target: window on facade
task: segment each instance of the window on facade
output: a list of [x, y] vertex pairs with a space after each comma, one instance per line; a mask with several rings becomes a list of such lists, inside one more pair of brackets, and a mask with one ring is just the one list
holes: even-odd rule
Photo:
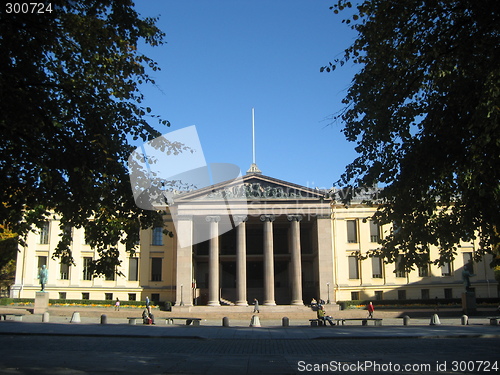
[[163, 228], [161, 227], [154, 227], [152, 231], [152, 245], [158, 246], [162, 246], [163, 244]]
[[40, 244], [48, 244], [49, 242], [49, 228], [50, 224], [49, 221], [45, 221], [40, 228], [39, 243]]
[[383, 300], [383, 291], [375, 291], [375, 300], [379, 301]]
[[360, 300], [360, 293], [358, 292], [351, 292], [351, 300], [356, 301]]
[[406, 290], [398, 290], [398, 300], [406, 300]]
[[151, 258], [151, 280], [154, 281], [161, 281], [162, 279], [162, 258]]
[[359, 279], [359, 261], [357, 256], [349, 256], [348, 258], [349, 272], [349, 279]]
[[[43, 265], [47, 266], [47, 256], [38, 256], [38, 269], [42, 267]], [[37, 269], [37, 273], [38, 275], [38, 271]]]
[[131, 281], [138, 281], [138, 258], [129, 258], [129, 265], [128, 280]]
[[424, 265], [426, 266], [421, 266], [418, 268], [419, 276], [420, 277], [428, 277], [429, 275], [429, 265]]
[[69, 235], [69, 236], [72, 241], [73, 229], [70, 225], [66, 225], [64, 228], [64, 233], [68, 235]]
[[90, 269], [90, 266], [92, 262], [92, 257], [84, 257], [83, 260], [83, 280], [92, 280], [92, 273]]
[[128, 296], [128, 300], [131, 301], [136, 301], [136, 294], [134, 293], [129, 293]]
[[430, 299], [430, 290], [428, 289], [421, 289], [421, 299], [426, 300]]
[[347, 225], [347, 231], [348, 243], [356, 243], [358, 242], [357, 235], [357, 225], [356, 220], [348, 220], [346, 221]]
[[152, 293], [151, 296], [151, 300], [156, 303], [158, 303], [160, 300], [160, 294], [158, 293]]
[[452, 274], [452, 270], [451, 263], [448, 262], [444, 264], [443, 265], [441, 268], [441, 272], [442, 276], [451, 276]]
[[375, 278], [382, 278], [382, 262], [380, 257], [376, 256], [372, 257], [372, 277]]
[[66, 299], [66, 292], [59, 292], [59, 299], [64, 300]]
[[376, 243], [379, 241], [380, 235], [380, 230], [379, 225], [372, 220], [369, 221], [370, 227], [370, 242], [375, 243]]
[[89, 293], [82, 293], [82, 300], [89, 300], [90, 298], [90, 297]]
[[69, 264], [61, 263], [60, 264], [60, 279], [63, 280], [68, 280], [69, 278], [69, 272], [70, 268]]
[[113, 300], [113, 293], [105, 293], [105, 300]]
[[406, 277], [406, 273], [403, 267], [402, 262], [402, 258], [403, 257], [399, 256], [398, 257], [395, 264], [395, 273], [396, 277], [403, 278], [401, 277]]
[[474, 265], [472, 261], [472, 252], [466, 252], [464, 253], [463, 254], [463, 260], [464, 268], [470, 261], [470, 266], [468, 266], [472, 268], [469, 270], [473, 275], [474, 271]]
[[445, 288], [444, 291], [444, 295], [445, 299], [452, 299], [453, 297], [452, 288]]
[[115, 280], [115, 276], [116, 274], [114, 270], [112, 270], [108, 272], [105, 275], [105, 280], [109, 281], [113, 281]]

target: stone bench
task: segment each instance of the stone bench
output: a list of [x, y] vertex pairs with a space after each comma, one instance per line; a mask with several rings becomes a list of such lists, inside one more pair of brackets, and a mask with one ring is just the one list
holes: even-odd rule
[[201, 318], [181, 317], [166, 317], [166, 324], [174, 324], [174, 320], [185, 320], [186, 324], [185, 322], [186, 325], [191, 325], [192, 322], [193, 326], [199, 326], [202, 319]]
[[127, 317], [128, 321], [128, 324], [132, 325], [136, 325], [138, 320], [143, 321], [143, 318], [141, 317]]
[[311, 328], [312, 327], [323, 326], [324, 326], [326, 322], [322, 319], [309, 319]]
[[344, 326], [346, 321], [361, 321], [362, 325], [364, 326], [368, 325], [368, 321], [373, 321], [375, 326], [382, 326], [382, 323], [383, 319], [379, 318], [336, 318], [332, 319], [335, 320], [338, 326], [341, 322]]
[[500, 317], [488, 317], [488, 318], [490, 321], [490, 325], [495, 325], [495, 326], [499, 325], [500, 321]]
[[23, 314], [0, 314], [0, 320], [7, 320], [7, 317], [12, 317], [12, 320], [17, 321], [22, 321]]

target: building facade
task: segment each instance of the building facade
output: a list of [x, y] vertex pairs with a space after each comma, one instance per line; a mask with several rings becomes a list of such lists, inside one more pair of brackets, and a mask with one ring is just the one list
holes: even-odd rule
[[[45, 264], [50, 273], [45, 288], [51, 299], [142, 300], [147, 296], [155, 301], [169, 301], [179, 306], [207, 305], [211, 306], [232, 305], [247, 306], [256, 298], [264, 305], [306, 305], [314, 298], [330, 302], [356, 300], [459, 298], [464, 290], [461, 273], [465, 264], [473, 257], [477, 244], [463, 243], [455, 260], [444, 267], [431, 266], [406, 273], [397, 270], [397, 264], [387, 264], [377, 256], [361, 260], [357, 257], [377, 248], [379, 239], [389, 232], [390, 227], [378, 227], [370, 218], [377, 208], [361, 204], [359, 200], [347, 207], [325, 197], [325, 192], [294, 184], [263, 175], [257, 170], [247, 174], [237, 183], [232, 181], [189, 192], [180, 197], [166, 219], [167, 228], [175, 232], [174, 238], [164, 235], [161, 227], [142, 231], [138, 250], [132, 255], [120, 248], [121, 276], [92, 277], [85, 265], [97, 255], [85, 242], [83, 229], [72, 229], [72, 250], [76, 266], [67, 266], [51, 258], [59, 238], [59, 222], [56, 216], [28, 235], [27, 246], [19, 249], [15, 283], [11, 289], [11, 298], [33, 298], [40, 288], [37, 278], [38, 269]], [[497, 284], [487, 259], [474, 264], [474, 276], [471, 280], [477, 297], [498, 297]]]

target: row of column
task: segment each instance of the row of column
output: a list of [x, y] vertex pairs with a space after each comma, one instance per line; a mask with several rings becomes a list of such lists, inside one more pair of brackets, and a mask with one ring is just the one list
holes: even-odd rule
[[[275, 219], [273, 215], [261, 215], [260, 219], [264, 226], [263, 230], [264, 276], [264, 305], [275, 305], [274, 266], [273, 223]], [[208, 301], [209, 306], [220, 306], [219, 253], [219, 237], [218, 224], [220, 220], [220, 216], [207, 216], [206, 219], [210, 224], [209, 261], [209, 270]], [[300, 233], [300, 220], [303, 218], [299, 215], [288, 215], [288, 219], [291, 223], [291, 278], [291, 286], [292, 296], [291, 305], [303, 305], [302, 296], [302, 283]], [[237, 226], [236, 273], [236, 280], [237, 298], [236, 305], [244, 306], [248, 305], [247, 299], [246, 250], [246, 216], [232, 216]]]

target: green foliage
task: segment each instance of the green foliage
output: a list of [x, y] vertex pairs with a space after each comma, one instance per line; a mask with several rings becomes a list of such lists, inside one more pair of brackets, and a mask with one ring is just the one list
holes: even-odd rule
[[[320, 69], [328, 72], [350, 61], [361, 65], [344, 100], [345, 108], [335, 119], [346, 123], [342, 131], [349, 141], [356, 142], [359, 156], [347, 167], [340, 184], [359, 186], [383, 185], [382, 206], [373, 218], [381, 224], [393, 223], [396, 229], [382, 241], [381, 255], [394, 262], [398, 254], [403, 254], [402, 263], [407, 270], [429, 262], [441, 264], [455, 258], [460, 241], [468, 242], [478, 238], [481, 246], [475, 254], [478, 259], [499, 243], [500, 213], [500, 82], [500, 3], [496, 0], [434, 0], [430, 1], [404, 0], [367, 0], [361, 2], [345, 22], [358, 32], [357, 38], [341, 58]], [[439, 246], [439, 259], [429, 259], [430, 245]], [[353, 5], [341, 0], [332, 9], [336, 13]]]
[[[160, 69], [156, 63], [138, 51], [138, 44], [144, 42], [153, 46], [162, 46], [164, 34], [155, 26], [155, 19], [141, 19], [134, 9], [132, 1], [93, 0], [83, 1], [52, 0], [52, 13], [36, 14], [6, 13], [4, 7], [0, 11], [0, 130], [2, 136], [0, 147], [0, 219], [20, 236], [20, 242], [33, 225], [40, 226], [49, 215], [49, 211], [58, 215], [63, 235], [54, 255], [67, 263], [74, 263], [70, 247], [70, 232], [63, 229], [70, 227], [85, 227], [87, 240], [101, 255], [92, 265], [96, 274], [112, 273], [119, 264], [116, 244], [120, 241], [125, 243], [128, 251], [132, 251], [138, 241], [139, 229], [163, 224], [159, 213], [139, 210], [133, 202], [126, 165], [126, 161], [132, 150], [129, 139], [150, 140], [160, 135], [148, 122], [153, 120], [163, 126], [169, 123], [150, 113], [151, 109], [142, 106], [141, 84], [155, 84], [149, 74]], [[166, 145], [175, 149], [178, 145]]]

